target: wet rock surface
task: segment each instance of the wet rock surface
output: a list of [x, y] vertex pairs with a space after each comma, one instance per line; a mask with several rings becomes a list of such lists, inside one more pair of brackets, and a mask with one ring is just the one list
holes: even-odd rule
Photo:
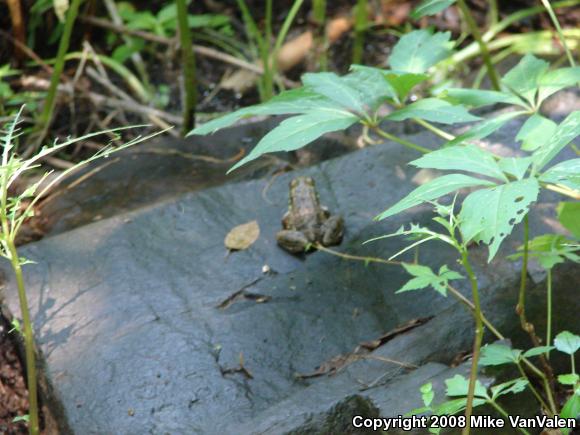
[[[279, 248], [274, 239], [287, 204], [289, 179], [301, 173], [314, 177], [322, 202], [345, 219], [347, 233], [339, 250], [353, 254], [388, 257], [407, 244], [396, 238], [361, 246], [363, 240], [394, 231], [409, 221], [427, 224], [432, 216], [430, 207], [420, 207], [376, 224], [371, 218], [437, 172], [413, 169], [405, 164], [417, 155], [392, 143], [369, 148], [272, 179], [251, 179], [194, 192], [171, 195], [146, 206], [59, 234], [22, 248], [22, 255], [38, 263], [25, 268], [37, 339], [44, 358], [46, 375], [54, 388], [52, 400], [62, 403], [71, 430], [78, 434], [211, 433], [328, 433], [345, 429], [346, 415], [356, 411], [390, 417], [420, 406], [419, 386], [434, 378], [440, 387], [454, 369], [447, 368], [457, 354], [471, 349], [473, 321], [468, 311], [451, 297], [445, 298], [430, 291], [394, 295], [409, 277], [399, 267], [348, 261], [321, 251], [295, 258]], [[474, 248], [473, 256], [486, 315], [503, 332], [523, 341], [513, 310], [517, 299], [518, 264], [497, 260], [488, 266], [486, 249]], [[577, 305], [573, 283], [578, 281], [578, 269], [563, 265], [555, 273], [554, 292], [559, 330], [576, 326]], [[376, 350], [334, 368], [334, 376], [302, 377], [341, 355], [351, 354], [361, 343], [374, 339], [419, 317], [426, 322], [381, 344]], [[249, 250], [227, 254], [222, 240], [232, 227], [256, 219], [262, 235]], [[547, 192], [533, 212], [533, 234], [558, 229], [553, 206], [560, 196]], [[420, 262], [437, 268], [445, 262], [458, 271], [455, 253], [435, 243], [421, 249]], [[540, 279], [530, 293], [528, 311], [530, 318], [542, 318], [544, 289]], [[5, 297], [10, 310], [19, 313], [13, 282], [8, 283]], [[513, 153], [500, 134], [489, 143], [498, 152]], [[512, 252], [518, 243], [518, 232], [504, 243], [503, 252]], [[412, 140], [435, 148], [432, 137], [423, 133]], [[467, 281], [457, 281], [457, 286], [466, 296], [470, 292]], [[269, 265], [270, 273], [263, 274], [263, 265]]]

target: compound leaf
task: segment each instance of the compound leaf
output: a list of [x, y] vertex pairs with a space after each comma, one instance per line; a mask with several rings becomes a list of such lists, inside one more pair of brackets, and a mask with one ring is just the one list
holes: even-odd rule
[[539, 85], [539, 81], [548, 69], [549, 63], [543, 60], [541, 60], [530, 54], [528, 54], [521, 59], [519, 63], [506, 74], [502, 79], [502, 83], [507, 86], [510, 90], [523, 97], [532, 105], [534, 105], [534, 101]]
[[437, 33], [433, 34], [427, 30], [415, 30], [403, 36], [394, 47], [388, 61], [391, 68], [396, 71], [415, 73], [425, 73], [429, 68], [450, 55], [452, 43], [450, 42], [451, 32]]
[[455, 105], [443, 100], [435, 98], [426, 98], [413, 103], [388, 115], [386, 119], [397, 121], [401, 121], [412, 118], [417, 118], [444, 124], [451, 124], [475, 121], [479, 120], [480, 118], [471, 114], [461, 105]]
[[551, 120], [544, 117], [536, 113], [525, 121], [515, 139], [522, 142], [521, 149], [528, 151], [533, 151], [548, 141], [555, 132], [557, 128], [557, 124]]
[[565, 147], [580, 134], [580, 111], [574, 111], [566, 117], [556, 129], [554, 133], [547, 142], [535, 151], [533, 155], [534, 159], [534, 166], [535, 170], [539, 171], [548, 163]]
[[513, 349], [507, 345], [494, 343], [486, 345], [481, 349], [481, 356], [479, 362], [482, 366], [496, 366], [506, 364], [517, 363], [521, 355], [521, 350]]
[[454, 271], [448, 269], [447, 265], [443, 265], [440, 269], [439, 274], [434, 273], [429, 267], [420, 265], [404, 263], [402, 265], [408, 273], [415, 277], [410, 280], [400, 289], [395, 292], [399, 293], [407, 291], [423, 289], [431, 286], [438, 292], [444, 296], [447, 296], [447, 285], [449, 280], [463, 279], [462, 275]]
[[580, 191], [580, 158], [572, 159], [559, 163], [545, 171], [540, 177], [541, 181], [564, 185], [574, 190]]

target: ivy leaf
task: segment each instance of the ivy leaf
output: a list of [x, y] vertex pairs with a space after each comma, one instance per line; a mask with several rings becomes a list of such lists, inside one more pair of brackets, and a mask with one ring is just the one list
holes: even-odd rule
[[529, 178], [500, 185], [490, 188], [478, 190], [469, 194], [464, 201], [459, 215], [460, 221], [460, 228], [464, 242], [475, 240], [489, 245], [489, 251], [488, 262], [492, 260], [502, 242], [511, 232], [515, 224], [520, 223], [527, 213], [529, 205], [536, 200], [539, 190], [539, 182], [534, 178]]
[[459, 170], [471, 172], [495, 178], [507, 182], [508, 180], [491, 154], [474, 145], [469, 145], [463, 146], [459, 145], [456, 146], [444, 148], [426, 154], [410, 163], [415, 166], [421, 168], [429, 168], [445, 170]]
[[503, 172], [504, 172], [517, 178], [515, 179], [521, 180], [524, 176], [527, 170], [533, 161], [532, 157], [504, 157], [499, 160], [499, 166]]
[[464, 142], [484, 138], [495, 132], [497, 130], [510, 120], [522, 115], [526, 112], [519, 111], [517, 112], [511, 112], [505, 113], [493, 118], [487, 119], [472, 127], [465, 133], [458, 136], [444, 145], [447, 147], [457, 145]]
[[440, 269], [439, 274], [435, 274], [429, 267], [420, 265], [406, 263], [402, 263], [402, 265], [408, 273], [414, 276], [414, 277], [395, 293], [399, 293], [407, 291], [423, 289], [431, 286], [438, 292], [444, 296], [447, 296], [447, 286], [449, 280], [463, 279], [464, 277], [460, 274], [451, 270], [444, 264]]
[[450, 55], [452, 43], [450, 40], [451, 32], [437, 33], [433, 34], [427, 30], [415, 30], [403, 36], [394, 47], [388, 61], [391, 68], [396, 71], [415, 73], [425, 73], [429, 68]]
[[571, 159], [560, 163], [550, 168], [539, 177], [541, 181], [564, 185], [574, 190], [580, 191], [580, 158], [575, 159]]
[[401, 121], [412, 118], [417, 118], [439, 123], [444, 124], [451, 124], [469, 122], [479, 120], [480, 118], [471, 114], [462, 106], [455, 106], [446, 101], [435, 98], [426, 98], [411, 104], [388, 115], [386, 119], [397, 121]]
[[580, 134], [580, 111], [574, 111], [566, 117], [558, 127], [555, 132], [545, 144], [535, 151], [533, 155], [534, 159], [534, 167], [536, 171], [540, 170], [548, 163], [565, 147]]
[[498, 103], [504, 103], [509, 104], [522, 105], [522, 101], [518, 98], [508, 93], [496, 91], [475, 89], [453, 88], [449, 88], [444, 91], [440, 97], [446, 99], [455, 104], [463, 104], [463, 105], [476, 108]]
[[300, 88], [281, 93], [265, 103], [244, 108], [208, 122], [192, 130], [188, 135], [205, 135], [229, 126], [244, 118], [259, 115], [270, 115], [299, 114], [315, 110], [335, 110], [340, 109], [340, 106], [324, 97], [306, 88]]
[[571, 385], [573, 386], [577, 384], [580, 379], [579, 375], [575, 373], [570, 373], [572, 374], [567, 374], [559, 375], [558, 378], [558, 382], [564, 385]]
[[533, 106], [535, 102], [534, 100], [538, 89], [540, 79], [548, 69], [549, 63], [543, 60], [541, 60], [530, 54], [526, 54], [514, 68], [512, 68], [503, 78], [501, 82], [511, 90], [523, 97]]
[[557, 207], [557, 212], [560, 223], [576, 237], [580, 239], [580, 202], [560, 202]]
[[[446, 391], [446, 395], [450, 397], [465, 396], [468, 394], [469, 380], [462, 376], [458, 374], [452, 378], [445, 381], [447, 387]], [[489, 397], [486, 389], [479, 380], [476, 380], [474, 396], [487, 399]]]
[[572, 355], [580, 348], [580, 337], [568, 331], [563, 331], [556, 336], [554, 340], [554, 345], [556, 349], [562, 352], [567, 354]]
[[516, 364], [521, 355], [521, 351], [502, 344], [489, 344], [481, 348], [481, 356], [479, 362], [482, 366], [496, 366], [506, 364]]
[[456, 0], [423, 0], [415, 9], [412, 13], [411, 16], [412, 19], [417, 20], [425, 16], [434, 15], [443, 10], [454, 4]]
[[555, 132], [557, 128], [557, 124], [551, 120], [544, 117], [536, 113], [527, 119], [516, 136], [516, 140], [522, 142], [521, 149], [528, 151], [533, 151], [548, 141]]
[[281, 151], [289, 151], [298, 149], [311, 142], [326, 133], [334, 131], [346, 129], [359, 120], [358, 117], [350, 112], [336, 110], [332, 112], [315, 112], [297, 116], [282, 121], [279, 125], [262, 138], [253, 150], [248, 155], [233, 166], [228, 173], [236, 169], [244, 164], [257, 158], [266, 153]]
[[415, 189], [404, 198], [376, 217], [375, 220], [381, 220], [393, 215], [397, 214], [407, 209], [421, 204], [427, 201], [431, 201], [459, 189], [476, 186], [491, 186], [496, 185], [489, 181], [475, 178], [461, 174], [449, 174], [437, 178], [427, 183], [422, 185]]
[[551, 71], [548, 72], [541, 77], [539, 81], [540, 88], [539, 89], [539, 98], [540, 102], [547, 98], [547, 97], [564, 88], [574, 86], [580, 82], [580, 67], [572, 67], [568, 68], [563, 68]]
[[519, 378], [491, 387], [492, 397], [492, 401], [503, 395], [510, 394], [516, 394], [524, 391], [529, 382], [526, 378]]
[[523, 353], [523, 356], [527, 358], [540, 355], [543, 354], [548, 353], [556, 347], [552, 346], [537, 346], [539, 347], [535, 347], [528, 350]]
[[435, 393], [434, 393], [433, 389], [432, 384], [430, 381], [429, 383], [425, 384], [420, 387], [420, 390], [422, 397], [423, 402], [426, 407], [430, 406], [434, 398]]
[[365, 104], [359, 91], [350, 86], [344, 77], [340, 77], [334, 73], [328, 72], [323, 72], [319, 73], [307, 73], [302, 76], [302, 80], [304, 84], [315, 92], [322, 95], [344, 107], [352, 110], [359, 114], [365, 114]]

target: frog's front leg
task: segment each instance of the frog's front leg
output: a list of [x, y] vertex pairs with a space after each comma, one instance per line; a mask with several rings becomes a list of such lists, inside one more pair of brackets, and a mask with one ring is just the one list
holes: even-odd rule
[[279, 246], [291, 253], [295, 254], [304, 252], [310, 243], [308, 239], [305, 234], [299, 231], [291, 230], [281, 230], [276, 234], [276, 238]]
[[333, 215], [326, 220], [322, 225], [322, 246], [328, 246], [337, 245], [341, 243], [343, 237], [344, 231], [344, 221], [340, 215]]

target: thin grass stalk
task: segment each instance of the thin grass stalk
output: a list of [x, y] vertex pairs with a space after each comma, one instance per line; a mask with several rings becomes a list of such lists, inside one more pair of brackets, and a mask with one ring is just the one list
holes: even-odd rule
[[65, 57], [70, 45], [70, 41], [74, 25], [78, 12], [80, 6], [81, 0], [73, 0], [67, 12], [62, 36], [60, 40], [56, 59], [48, 91], [46, 97], [43, 110], [38, 121], [37, 129], [41, 134], [38, 144], [42, 141], [51, 122], [55, 104], [55, 100], [58, 86], [65, 62]]
[[[552, 332], [552, 269], [548, 267], [547, 274], [547, 315], [546, 338], [546, 346], [550, 346], [551, 342]], [[547, 358], [549, 358], [550, 351], [547, 351]]]
[[458, 0], [457, 3], [463, 15], [472, 35], [479, 45], [483, 60], [486, 66], [493, 89], [499, 91], [500, 87], [498, 75], [492, 63], [488, 48], [485, 42], [483, 41], [481, 33], [471, 13], [464, 0]]
[[183, 118], [182, 135], [184, 136], [195, 126], [195, 111], [197, 103], [197, 85], [195, 56], [193, 52], [193, 48], [191, 32], [188, 24], [187, 13], [187, 6], [185, 0], [175, 0], [177, 8], [177, 22], [178, 24], [181, 49], [183, 82], [184, 91], [183, 94]]
[[299, 10], [302, 5], [304, 0], [295, 0], [283, 23], [279, 33], [278, 34], [273, 51], [273, 55], [272, 62], [273, 75], [276, 75], [278, 71], [277, 64], [279, 53], [285, 40], [287, 36], [291, 26]]
[[313, 32], [314, 38], [314, 54], [317, 58], [319, 70], [325, 71], [328, 67], [328, 58], [326, 50], [327, 42], [327, 38], [325, 30], [326, 14], [326, 0], [312, 0], [312, 18], [314, 26]]
[[542, 3], [549, 15], [555, 27], [560, 41], [564, 49], [569, 62], [572, 67], [574, 67], [575, 63], [574, 59], [565, 39], [559, 22], [549, 1], [550, 0], [541, 0]]
[[360, 64], [362, 60], [362, 57], [364, 45], [364, 40], [365, 32], [368, 26], [368, 15], [367, 10], [368, 0], [357, 0], [357, 3], [355, 7], [355, 37], [353, 47], [353, 51], [352, 64]]

